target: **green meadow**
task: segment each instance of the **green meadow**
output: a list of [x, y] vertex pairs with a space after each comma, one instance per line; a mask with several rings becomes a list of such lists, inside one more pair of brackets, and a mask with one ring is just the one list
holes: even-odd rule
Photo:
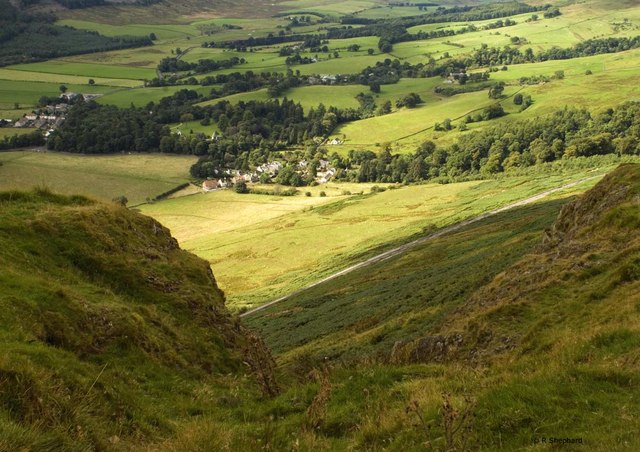
[[426, 14], [433, 11], [437, 8], [433, 6], [426, 7], [426, 10], [422, 10], [417, 6], [382, 6], [380, 7], [376, 7], [358, 12], [354, 14], [356, 17], [376, 19], [386, 19], [403, 17], [408, 16], [416, 16]]
[[380, 2], [372, 0], [348, 0], [340, 2], [336, 2], [332, 0], [323, 0], [319, 1], [307, 0], [290, 0], [279, 3], [279, 6], [283, 7], [290, 8], [288, 12], [295, 12], [299, 11], [310, 12], [316, 12], [338, 16], [357, 12], [367, 10], [379, 5]]
[[[0, 77], [1, 83], [7, 83], [4, 81], [31, 82], [37, 82], [67, 84], [81, 85], [88, 84], [89, 77], [59, 74], [37, 72], [33, 72], [3, 68], [0, 68]], [[120, 87], [134, 87], [142, 85], [139, 80], [106, 78], [100, 77], [91, 77], [97, 85]]]
[[[16, 135], [28, 134], [35, 131], [35, 129], [25, 128], [2, 127], [1, 129], [0, 127], [0, 140], [1, 140], [5, 137], [10, 137]], [[1, 158], [0, 161], [2, 161]], [[11, 118], [6, 118], [9, 119]]]
[[[60, 95], [60, 83], [33, 82], [27, 81], [0, 80], [0, 108], [13, 108], [15, 103], [25, 106], [31, 107], [36, 106], [41, 96], [56, 96]], [[92, 86], [87, 84], [82, 85], [70, 84], [63, 84], [68, 88], [68, 92], [99, 94], [106, 93], [114, 90], [114, 87], [95, 85]]]
[[173, 40], [181, 38], [199, 36], [200, 33], [197, 27], [193, 25], [170, 25], [166, 24], [162, 25], [139, 24], [117, 25], [112, 25], [103, 23], [69, 19], [57, 21], [58, 24], [91, 31], [95, 31], [103, 35], [112, 37], [123, 36], [147, 36], [153, 32], [159, 40]]
[[179, 131], [184, 135], [188, 135], [200, 133], [210, 136], [215, 132], [219, 132], [218, 126], [214, 123], [207, 125], [202, 125], [198, 119], [193, 121], [185, 122], [174, 125], [171, 126], [171, 130], [175, 133]]
[[0, 152], [0, 191], [13, 190], [29, 190], [35, 187], [45, 187], [53, 191], [64, 194], [80, 194], [105, 201], [110, 201], [115, 197], [123, 195], [127, 197], [130, 205], [142, 203], [148, 198], [152, 198], [189, 181], [189, 168], [195, 161], [195, 157], [185, 156], [173, 156], [154, 154], [92, 156], [25, 151]]
[[141, 80], [154, 78], [156, 74], [154, 69], [131, 66], [118, 66], [109, 64], [91, 63], [81, 63], [62, 60], [52, 60], [45, 62], [33, 63], [9, 66], [9, 69], [31, 72], [37, 72], [77, 76], [94, 77], [121, 79], [134, 79]]

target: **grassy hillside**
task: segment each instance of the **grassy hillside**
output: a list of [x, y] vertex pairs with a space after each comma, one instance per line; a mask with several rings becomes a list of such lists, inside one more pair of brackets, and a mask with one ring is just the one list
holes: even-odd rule
[[[476, 181], [444, 185], [432, 184], [403, 187], [381, 193], [371, 193], [368, 186], [354, 185], [342, 187], [338, 183], [332, 191], [322, 185], [311, 191], [312, 196], [278, 197], [259, 195], [240, 195], [229, 192], [212, 193], [205, 196], [175, 199], [141, 207], [143, 213], [150, 215], [169, 227], [185, 248], [210, 261], [232, 307], [253, 306], [269, 301], [357, 262], [395, 243], [407, 241], [413, 236], [422, 236], [432, 228], [444, 226], [543, 191], [612, 168], [618, 161], [605, 159], [601, 160], [562, 162], [528, 172], [487, 181]], [[317, 198], [318, 190], [339, 195], [341, 199]], [[363, 195], [341, 195], [343, 190], [358, 193], [363, 191]], [[319, 208], [316, 203], [331, 201]]]
[[[557, 438], [567, 449], [586, 447], [590, 450], [634, 450], [640, 447], [636, 434], [640, 404], [638, 374], [638, 299], [640, 288], [637, 267], [640, 254], [638, 203], [640, 168], [635, 164], [615, 171], [587, 194], [572, 201], [557, 199], [492, 218], [403, 256], [297, 299], [300, 304], [272, 311], [256, 320], [276, 348], [290, 347], [292, 351], [280, 356], [291, 374], [283, 394], [272, 401], [257, 404], [244, 400], [234, 410], [238, 423], [223, 428], [206, 418], [187, 423], [178, 435], [157, 447], [178, 450], [212, 445], [216, 447], [333, 450], [420, 450], [430, 447], [441, 450], [537, 450], [550, 447], [551, 438]], [[329, 341], [311, 340], [308, 347], [300, 346], [324, 320], [319, 329], [328, 334]], [[355, 353], [338, 361], [339, 349]], [[310, 369], [324, 367], [328, 371], [308, 374]], [[274, 421], [257, 424], [269, 413]], [[305, 383], [310, 375], [315, 375], [316, 384]], [[394, 336], [399, 340], [391, 343], [386, 336]]]
[[0, 265], [3, 269], [0, 279], [0, 451], [26, 447], [41, 450], [80, 450], [112, 448], [119, 441], [133, 443], [168, 434], [172, 430], [171, 419], [182, 417], [199, 408], [192, 394], [222, 375], [239, 370], [243, 337], [226, 312], [224, 298], [205, 262], [179, 248], [167, 230], [153, 220], [116, 206], [99, 204], [82, 197], [63, 197], [42, 190], [30, 193], [4, 192], [0, 195]]
[[[448, 415], [466, 428], [451, 436], [458, 448], [464, 441], [473, 449], [537, 450], [543, 438], [577, 438], [591, 450], [634, 450], [640, 445], [633, 432], [639, 427], [640, 387], [638, 382], [640, 271], [640, 165], [624, 165], [605, 178], [595, 188], [571, 202], [555, 200], [496, 217], [393, 260], [298, 296], [296, 300], [259, 314], [249, 322], [264, 333], [276, 350], [290, 350], [280, 357], [298, 367], [319, 358], [343, 356], [347, 362], [359, 362], [359, 370], [337, 371], [332, 381], [336, 388], [319, 434], [328, 437], [354, 429], [351, 445], [396, 449], [425, 441], [433, 445], [445, 444]], [[466, 421], [461, 419], [466, 409], [472, 418]], [[457, 412], [449, 413], [447, 403], [451, 403]], [[410, 362], [427, 364], [405, 367]]]
[[[45, 192], [1, 194], [0, 244], [2, 324], [0, 363], [0, 449], [214, 450], [420, 450], [427, 446], [445, 450], [537, 450], [550, 438], [569, 439], [591, 450], [636, 450], [640, 393], [638, 378], [640, 263], [640, 166], [627, 164], [603, 179], [595, 188], [571, 202], [561, 197], [487, 220], [342, 281], [295, 306], [256, 318], [277, 348], [290, 351], [281, 356], [280, 394], [268, 399], [260, 396], [255, 385], [237, 372], [243, 335], [226, 314], [207, 264], [178, 248], [166, 229], [153, 220], [115, 206], [100, 205], [79, 197], [66, 198]], [[330, 339], [299, 347], [320, 323], [308, 315], [312, 310]], [[282, 326], [297, 318], [297, 324], [288, 323], [288, 339], [263, 325], [270, 322]]]

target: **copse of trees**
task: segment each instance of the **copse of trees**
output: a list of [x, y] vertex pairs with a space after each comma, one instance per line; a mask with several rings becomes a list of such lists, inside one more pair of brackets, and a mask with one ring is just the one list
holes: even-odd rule
[[227, 69], [237, 65], [245, 63], [245, 59], [236, 57], [225, 60], [200, 59], [197, 63], [190, 63], [174, 57], [168, 57], [161, 60], [157, 67], [158, 70], [164, 73], [169, 72], [185, 72], [190, 71], [199, 74], [215, 71], [221, 69]]

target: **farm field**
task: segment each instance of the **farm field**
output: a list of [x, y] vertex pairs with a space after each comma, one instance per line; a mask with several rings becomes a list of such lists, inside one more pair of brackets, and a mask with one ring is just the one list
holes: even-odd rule
[[[424, 234], [425, 229], [444, 226], [556, 186], [604, 171], [618, 163], [605, 160], [599, 169], [574, 167], [563, 169], [558, 165], [548, 167], [548, 173], [445, 185], [430, 184], [405, 187], [374, 194], [361, 185], [350, 188], [353, 193], [364, 189], [365, 195], [345, 195], [332, 202], [330, 198], [302, 197], [273, 197], [262, 195], [239, 195], [229, 191], [215, 192], [202, 196], [174, 199], [140, 207], [142, 212], [153, 217], [170, 228], [183, 247], [210, 261], [218, 282], [227, 295], [230, 307], [256, 306], [301, 287], [399, 242]], [[228, 223], [223, 212], [233, 212]], [[342, 185], [336, 185], [335, 193], [342, 192]], [[266, 206], [257, 208], [255, 202]]]
[[38, 129], [24, 128], [4, 127], [0, 128], [0, 140], [1, 140], [5, 137], [10, 137], [10, 136], [26, 134], [34, 132], [34, 131]]
[[118, 66], [110, 64], [88, 63], [81, 63], [62, 60], [51, 60], [46, 62], [25, 64], [8, 66], [8, 69], [19, 70], [23, 70], [29, 72], [36, 72], [77, 76], [123, 79], [136, 79], [138, 80], [151, 79], [155, 77], [155, 70], [146, 68], [126, 66]]
[[[359, 93], [372, 94], [378, 106], [387, 100], [394, 104], [396, 100], [407, 94], [414, 92], [420, 95], [424, 102], [439, 101], [440, 97], [433, 94], [433, 88], [443, 81], [439, 78], [431, 78], [427, 79], [403, 79], [397, 84], [381, 86], [381, 92], [373, 95], [366, 85], [340, 85], [334, 86], [324, 85], [308, 86], [292, 88], [283, 93], [280, 97], [300, 102], [306, 111], [317, 106], [322, 103], [326, 106], [334, 106], [340, 108], [357, 108], [359, 104], [356, 97]], [[223, 101], [234, 103], [241, 101], [247, 102], [252, 100], [265, 101], [269, 99], [266, 88], [252, 92], [236, 94], [200, 103], [201, 106], [211, 105]]]
[[409, 16], [416, 16], [428, 13], [433, 11], [438, 7], [432, 6], [426, 7], [423, 11], [417, 6], [406, 6], [402, 7], [396, 6], [383, 6], [381, 7], [376, 7], [355, 13], [354, 16], [363, 18], [380, 19], [395, 18]]
[[[504, 121], [531, 118], [541, 114], [549, 113], [561, 106], [568, 105], [582, 107], [592, 110], [609, 108], [627, 100], [640, 98], [640, 86], [635, 82], [640, 64], [640, 49], [625, 52], [581, 58], [509, 66], [509, 70], [491, 73], [491, 80], [506, 81], [505, 96], [500, 101], [506, 111], [514, 113], [488, 122], [469, 124], [470, 130]], [[338, 128], [332, 136], [339, 138], [346, 134], [346, 143], [335, 147], [344, 152], [351, 148], [371, 147], [384, 141], [395, 141], [399, 151], [412, 151], [417, 144], [427, 139], [436, 139], [446, 143], [452, 143], [460, 132], [433, 132], [433, 124], [448, 118], [454, 120], [454, 125], [458, 124], [455, 120], [491, 103], [486, 91], [440, 98], [432, 93], [425, 103], [412, 110], [401, 110], [385, 116], [371, 118], [346, 124]], [[565, 78], [538, 85], [519, 86], [519, 78], [537, 75], [553, 76], [558, 69], [565, 71]], [[534, 104], [523, 112], [517, 112], [513, 105], [511, 97], [516, 92], [532, 96]], [[392, 93], [395, 85], [382, 85], [382, 94], [390, 87]], [[585, 75], [587, 68], [593, 71], [592, 75]], [[418, 83], [426, 79], [416, 79]]]
[[187, 37], [195, 37], [200, 35], [200, 32], [195, 25], [143, 24], [113, 25], [90, 21], [67, 19], [56, 22], [60, 25], [70, 26], [74, 28], [99, 32], [101, 35], [114, 37], [119, 36], [147, 36], [153, 32], [159, 40], [173, 40]]
[[319, 1], [307, 0], [288, 0], [283, 2], [279, 3], [280, 7], [291, 8], [285, 12], [294, 13], [299, 11], [310, 12], [318, 12], [323, 14], [336, 15], [334, 16], [349, 14], [369, 9], [373, 7], [378, 6], [381, 2], [373, 0], [349, 0], [341, 2], [336, 2], [332, 0], [323, 0]]
[[197, 159], [187, 156], [145, 155], [124, 155], [92, 156], [25, 151], [0, 152], [0, 191], [9, 190], [28, 190], [34, 187], [45, 187], [63, 194], [81, 194], [105, 201], [110, 201], [115, 197], [123, 195], [127, 197], [130, 205], [138, 204], [165, 192], [189, 180], [189, 168]]
[[175, 125], [171, 125], [171, 129], [175, 134], [179, 131], [184, 135], [189, 135], [193, 134], [202, 133], [207, 136], [211, 136], [215, 132], [219, 132], [217, 124], [213, 123], [209, 125], [202, 125], [199, 120], [192, 121], [181, 123]]
[[[60, 83], [32, 82], [25, 82], [9, 80], [0, 80], [0, 108], [5, 109], [13, 108], [16, 102], [21, 106], [26, 106], [31, 107], [36, 106], [41, 96], [50, 96], [54, 97], [60, 95]], [[70, 84], [65, 84], [70, 92], [90, 94], [99, 94], [114, 91], [113, 87], [97, 85], [91, 86], [87, 84], [82, 85]]]
[[[0, 83], [5, 83], [5, 81], [28, 82], [54, 83], [79, 85], [88, 84], [89, 77], [60, 74], [36, 72], [32, 72], [20, 70], [15, 70], [4, 68], [0, 68]], [[125, 79], [117, 78], [119, 79], [96, 77], [92, 77], [96, 85], [118, 87], [134, 87], [142, 85], [139, 80]]]

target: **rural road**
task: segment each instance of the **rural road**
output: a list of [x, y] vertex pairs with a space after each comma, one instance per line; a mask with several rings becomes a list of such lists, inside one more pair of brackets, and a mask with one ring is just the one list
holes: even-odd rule
[[557, 188], [551, 189], [521, 200], [445, 227], [431, 234], [407, 243], [377, 255], [337, 272], [277, 299], [243, 313], [239, 317], [245, 317], [266, 309], [291, 297], [299, 294], [307, 290], [344, 275], [361, 268], [386, 260], [404, 253], [425, 242], [438, 238], [447, 234], [458, 230], [466, 226], [497, 214], [522, 206], [533, 203], [552, 194], [602, 176], [604, 174], [599, 174], [563, 185]]

